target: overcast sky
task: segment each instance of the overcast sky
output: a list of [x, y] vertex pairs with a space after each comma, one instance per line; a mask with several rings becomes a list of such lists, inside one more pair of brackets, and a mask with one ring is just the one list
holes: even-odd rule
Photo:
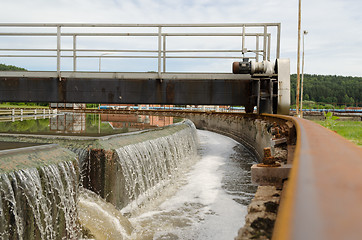
[[[175, 1], [167, 0], [49, 0], [11, 0], [2, 1], [0, 11], [0, 22], [5, 23], [123, 23], [221, 23], [280, 22], [282, 26], [281, 57], [291, 59], [291, 72], [296, 73], [297, 25], [298, 0], [256, 0], [252, 1], [240, 0], [181, 0]], [[362, 76], [362, 13], [362, 0], [302, 0], [302, 30], [308, 30], [309, 34], [305, 37], [305, 72], [313, 74], [344, 75], [351, 76]], [[0, 59], [0, 63], [9, 63], [7, 59]]]

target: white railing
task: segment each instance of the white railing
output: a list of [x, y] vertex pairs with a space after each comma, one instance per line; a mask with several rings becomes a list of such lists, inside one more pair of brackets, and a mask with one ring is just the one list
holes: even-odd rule
[[[51, 42], [43, 45], [56, 44], [56, 48], [14, 48], [10, 47], [6, 48], [0, 48], [0, 58], [56, 58], [56, 69], [59, 76], [62, 68], [62, 59], [71, 58], [73, 61], [72, 71], [77, 71], [77, 62], [81, 59], [90, 59], [95, 58], [99, 60], [99, 71], [101, 71], [101, 62], [103, 58], [128, 58], [157, 59], [157, 73], [166, 72], [166, 67], [167, 59], [239, 59], [248, 58], [257, 61], [262, 58], [262, 60], [270, 60], [271, 54], [272, 35], [276, 35], [275, 48], [275, 58], [279, 58], [280, 54], [280, 41], [281, 23], [215, 24], [36, 24], [0, 23], [0, 40], [7, 38], [38, 37], [45, 39], [44, 41]], [[101, 41], [112, 37], [131, 37], [135, 38], [152, 37], [156, 39], [156, 47], [148, 49], [137, 49], [137, 46], [129, 47], [123, 49], [115, 48], [77, 48], [78, 38], [92, 38]], [[226, 49], [167, 49], [169, 39], [183, 37], [199, 40], [203, 37], [230, 37], [239, 39], [240, 43], [238, 48]], [[72, 47], [62, 47], [71, 37]], [[107, 45], [106, 41], [103, 45]]]

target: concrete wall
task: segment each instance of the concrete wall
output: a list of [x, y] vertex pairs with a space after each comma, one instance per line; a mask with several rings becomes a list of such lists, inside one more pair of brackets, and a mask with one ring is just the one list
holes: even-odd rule
[[267, 130], [271, 128], [272, 123], [265, 121], [261, 119], [253, 118], [247, 118], [239, 115], [223, 114], [207, 114], [191, 115], [187, 117], [193, 121], [198, 129], [202, 129], [211, 131], [219, 133], [228, 136], [245, 145], [255, 153], [259, 160], [263, 158], [263, 148], [272, 146], [272, 135], [270, 131]]

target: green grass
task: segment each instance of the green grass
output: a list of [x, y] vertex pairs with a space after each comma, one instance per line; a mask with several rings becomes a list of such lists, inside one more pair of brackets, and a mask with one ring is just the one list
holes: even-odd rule
[[[335, 121], [335, 125], [328, 128], [334, 131], [338, 133], [338, 134], [351, 141], [360, 146], [362, 146], [362, 121]], [[327, 122], [325, 121], [314, 121], [325, 127], [327, 127]]]
[[44, 106], [34, 105], [36, 104], [32, 105], [26, 105], [21, 104], [17, 105], [9, 103], [0, 103], [0, 108], [43, 108], [47, 109], [50, 107], [46, 106]]

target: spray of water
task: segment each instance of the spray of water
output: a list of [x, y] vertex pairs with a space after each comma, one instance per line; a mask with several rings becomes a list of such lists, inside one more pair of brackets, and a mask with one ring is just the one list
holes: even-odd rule
[[97, 239], [120, 240], [125, 239], [129, 239], [133, 229], [132, 225], [113, 205], [107, 202], [94, 193], [88, 190], [81, 188], [78, 201], [79, 216], [79, 220], [82, 225], [85, 229], [89, 230], [92, 236]]
[[118, 156], [117, 160], [122, 169], [122, 173], [125, 180], [125, 188], [131, 203], [124, 208], [124, 212], [138, 207], [147, 200], [153, 199], [161, 192], [162, 188], [166, 185], [176, 176], [179, 167], [189, 161], [193, 162], [197, 157], [197, 139], [196, 130], [192, 122], [188, 122], [188, 127], [171, 135], [149, 140], [135, 144], [122, 147], [116, 150]]
[[79, 235], [79, 227], [77, 223], [76, 198], [78, 178], [72, 161], [52, 165], [44, 166], [37, 168], [24, 169], [6, 174], [0, 175], [0, 188], [1, 192], [0, 209], [0, 239], [58, 239], [62, 238], [71, 239], [77, 239]]

